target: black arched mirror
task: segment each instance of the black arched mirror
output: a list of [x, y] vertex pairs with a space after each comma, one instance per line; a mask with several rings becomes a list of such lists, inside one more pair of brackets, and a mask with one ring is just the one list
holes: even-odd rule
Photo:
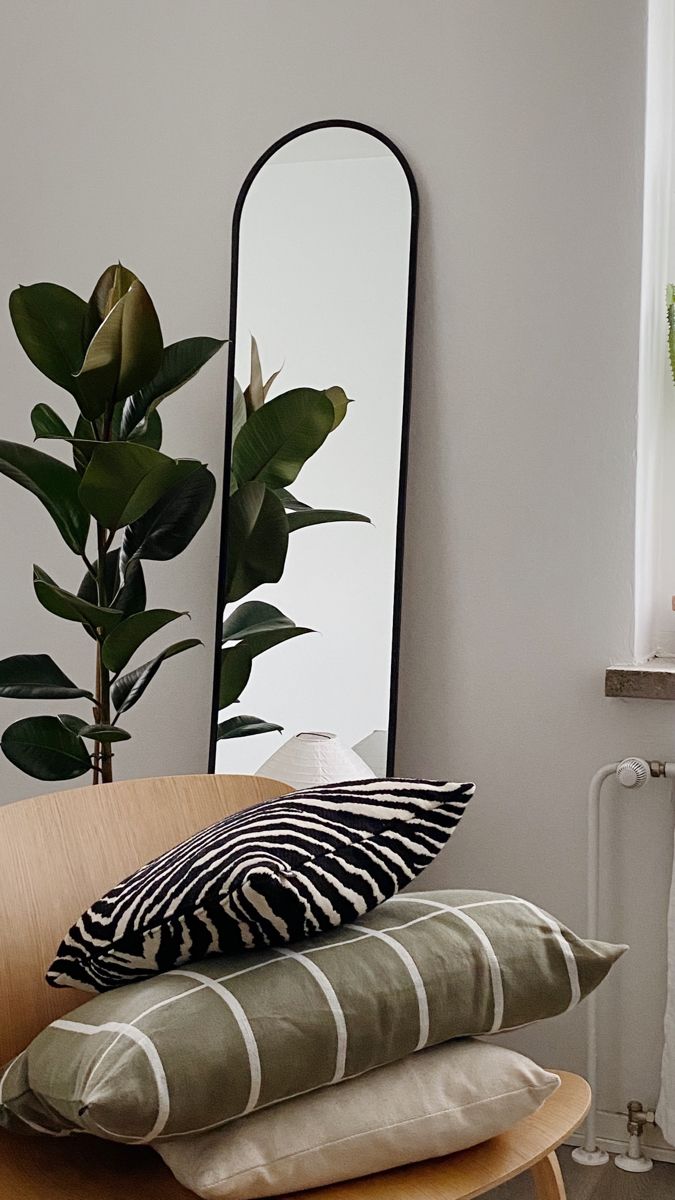
[[418, 196], [410, 169], [400, 151], [378, 131], [350, 121], [328, 121], [302, 127], [277, 142], [257, 161], [240, 191], [234, 217], [225, 463], [232, 484], [223, 506], [210, 771], [267, 774], [297, 784], [304, 778], [270, 757], [302, 735], [312, 738], [326, 758], [325, 778], [358, 777], [360, 759], [378, 776], [394, 770], [407, 446], [410, 396]]

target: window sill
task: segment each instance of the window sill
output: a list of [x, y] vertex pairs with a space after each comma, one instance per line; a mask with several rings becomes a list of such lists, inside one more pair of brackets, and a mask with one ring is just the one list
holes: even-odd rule
[[675, 658], [657, 658], [644, 663], [607, 668], [605, 676], [605, 696], [615, 698], [628, 698], [662, 700], [675, 700]]

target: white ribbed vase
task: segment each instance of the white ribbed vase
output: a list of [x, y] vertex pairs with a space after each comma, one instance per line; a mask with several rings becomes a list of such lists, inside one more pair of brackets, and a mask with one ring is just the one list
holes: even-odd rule
[[352, 749], [343, 744], [335, 734], [324, 732], [301, 732], [286, 742], [257, 770], [256, 774], [281, 781], [298, 790], [310, 788], [333, 782], [374, 778], [374, 772]]

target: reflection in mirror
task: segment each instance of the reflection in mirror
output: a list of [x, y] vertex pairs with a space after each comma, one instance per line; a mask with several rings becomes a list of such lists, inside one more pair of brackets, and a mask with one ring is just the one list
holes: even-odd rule
[[[333, 124], [307, 128], [277, 145], [252, 172], [242, 192], [235, 219], [233, 302], [234, 375], [228, 392], [233, 482], [224, 520], [211, 766], [218, 772], [270, 774], [291, 783], [385, 774], [393, 768], [395, 728], [403, 500], [411, 342], [415, 195], [408, 167], [390, 144], [364, 128]], [[308, 731], [336, 737], [297, 738]]]

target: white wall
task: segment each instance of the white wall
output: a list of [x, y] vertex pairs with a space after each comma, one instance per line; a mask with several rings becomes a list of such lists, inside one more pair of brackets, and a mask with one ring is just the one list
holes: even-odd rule
[[[365, 120], [393, 136], [414, 164], [422, 205], [398, 763], [400, 771], [477, 778], [478, 795], [432, 880], [520, 891], [578, 926], [584, 922], [585, 792], [595, 766], [631, 751], [653, 758], [675, 754], [675, 707], [664, 703], [607, 701], [602, 694], [606, 662], [631, 655], [633, 614], [633, 545], [645, 69], [645, 0], [287, 0], [117, 1], [116, 5], [5, 0], [0, 79], [4, 92], [1, 293], [23, 280], [57, 279], [85, 291], [103, 264], [119, 255], [145, 277], [171, 337], [225, 329], [230, 214], [240, 182], [257, 155], [276, 137], [302, 122], [337, 115]], [[604, 990], [602, 1104], [618, 1109], [631, 1094], [656, 1100], [666, 895], [672, 816], [665, 792], [656, 785], [635, 800], [608, 793], [602, 928], [633, 947]], [[206, 761], [210, 656], [205, 652], [168, 666], [151, 705], [139, 706], [136, 728], [145, 738], [124, 759], [130, 773], [201, 770]], [[39, 510], [1, 481], [3, 571], [0, 653], [60, 644], [63, 664], [76, 661], [62, 632], [38, 613], [29, 588], [31, 560], [70, 578]], [[223, 363], [216, 360], [190, 392], [167, 402], [167, 444], [216, 462], [222, 427]], [[214, 518], [188, 557], [154, 572], [160, 602], [193, 608], [193, 628], [208, 637], [213, 615], [217, 523]], [[2, 324], [3, 436], [26, 437], [30, 404], [53, 394], [21, 357], [6, 319]], [[519, 1039], [548, 1062], [581, 1067], [582, 1013], [536, 1028]], [[31, 782], [0, 763], [4, 799], [31, 793]]]

